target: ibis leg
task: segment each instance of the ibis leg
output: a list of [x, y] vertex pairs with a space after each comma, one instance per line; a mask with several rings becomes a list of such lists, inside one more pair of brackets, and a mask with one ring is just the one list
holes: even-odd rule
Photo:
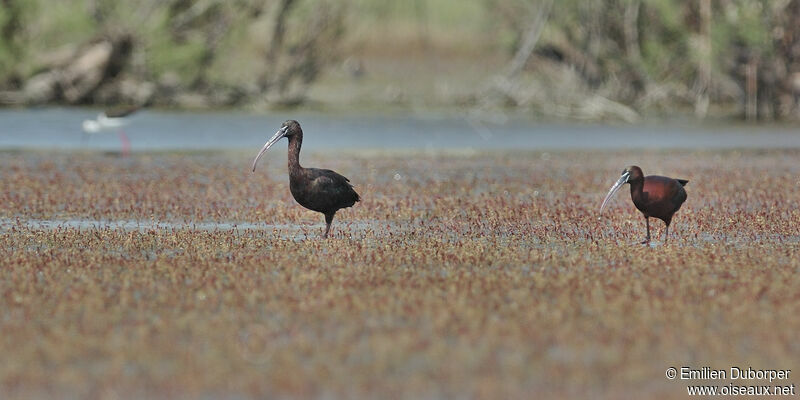
[[329, 233], [330, 229], [334, 216], [333, 212], [332, 214], [325, 214], [326, 228], [323, 238], [327, 238]]
[[650, 232], [649, 221], [649, 217], [645, 217], [646, 221], [646, 231], [647, 229], [646, 239], [641, 243], [644, 244], [648, 244], [650, 241]]
[[666, 224], [665, 234], [664, 239], [665, 244], [666, 244], [668, 240], [669, 224]]

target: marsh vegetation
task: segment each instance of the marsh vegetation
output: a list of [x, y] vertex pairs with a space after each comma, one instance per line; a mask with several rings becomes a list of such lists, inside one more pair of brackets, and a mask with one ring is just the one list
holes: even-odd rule
[[[711, 365], [792, 368], [800, 354], [797, 346], [800, 239], [800, 211], [788, 205], [800, 198], [800, 157], [797, 151], [673, 151], [665, 152], [371, 152], [306, 155], [308, 164], [326, 165], [351, 177], [363, 199], [356, 207], [343, 210], [329, 240], [319, 240], [323, 225], [318, 215], [293, 203], [282, 156], [263, 160], [263, 173], [249, 173], [250, 153], [136, 153], [131, 158], [87, 153], [5, 153], [0, 159], [0, 180], [11, 189], [0, 192], [0, 355], [0, 390], [6, 398], [57, 396], [67, 398], [326, 397], [527, 397], [572, 398], [590, 393], [597, 398], [685, 398], [685, 388], [664, 378], [664, 368], [696, 361]], [[690, 179], [688, 199], [673, 221], [669, 244], [637, 245], [644, 234], [644, 221], [625, 195], [617, 197], [599, 220], [597, 213], [606, 189], [633, 157], [648, 160], [648, 171]], [[88, 226], [57, 221], [141, 221], [138, 228], [100, 223]], [[27, 222], [32, 219], [54, 221], [46, 226]], [[575, 166], [578, 157], [593, 169]], [[663, 226], [654, 223], [656, 239]]]

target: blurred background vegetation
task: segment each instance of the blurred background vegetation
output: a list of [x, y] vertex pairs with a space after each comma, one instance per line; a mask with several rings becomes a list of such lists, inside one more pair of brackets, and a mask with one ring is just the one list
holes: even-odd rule
[[87, 105], [137, 104], [175, 108], [268, 107], [310, 107], [332, 109], [398, 108], [403, 109], [516, 110], [537, 116], [635, 121], [643, 116], [690, 112], [702, 119], [708, 115], [733, 116], [751, 120], [798, 120], [800, 111], [800, 0], [186, 0], [0, 0], [0, 104], [7, 106], [50, 104]]

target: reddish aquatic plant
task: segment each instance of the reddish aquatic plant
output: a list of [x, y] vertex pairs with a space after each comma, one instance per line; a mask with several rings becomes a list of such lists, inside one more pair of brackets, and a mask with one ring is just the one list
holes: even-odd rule
[[377, 397], [389, 392], [399, 397], [572, 397], [590, 392], [606, 398], [629, 397], [685, 398], [685, 388], [663, 379], [663, 369], [699, 360], [713, 366], [747, 365], [789, 369], [800, 356], [794, 342], [800, 321], [797, 304], [800, 211], [787, 205], [800, 198], [799, 159], [796, 151], [636, 153], [650, 163], [647, 169], [692, 179], [691, 194], [678, 215], [669, 245], [641, 246], [642, 217], [627, 198], [618, 198], [599, 222], [596, 213], [611, 177], [632, 159], [632, 153], [550, 153], [546, 163], [538, 153], [432, 154], [374, 154], [339, 157], [309, 154], [309, 163], [329, 166], [358, 181], [364, 204], [349, 210], [329, 241], [317, 240], [322, 225], [316, 214], [294, 205], [282, 167], [270, 168], [272, 174], [248, 175], [250, 154], [138, 154], [126, 160], [98, 155], [15, 153], [0, 158], [0, 260], [0, 391], [10, 396], [123, 397]]

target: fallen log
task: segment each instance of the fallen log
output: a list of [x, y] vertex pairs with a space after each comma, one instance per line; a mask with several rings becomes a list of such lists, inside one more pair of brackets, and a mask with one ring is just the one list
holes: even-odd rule
[[68, 104], [84, 104], [90, 102], [97, 91], [104, 85], [112, 81], [126, 68], [132, 49], [132, 38], [126, 34], [117, 37], [95, 40], [74, 51], [60, 53], [59, 57], [45, 58], [46, 63], [39, 68], [37, 73], [27, 79], [19, 91], [4, 91], [0, 97], [0, 104], [42, 104], [62, 101]]

